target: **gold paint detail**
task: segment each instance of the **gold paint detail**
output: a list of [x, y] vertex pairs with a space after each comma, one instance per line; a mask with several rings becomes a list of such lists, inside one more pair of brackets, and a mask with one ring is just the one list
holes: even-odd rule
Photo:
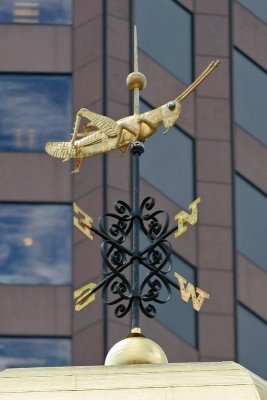
[[206, 292], [203, 290], [199, 288], [194, 286], [193, 284], [189, 282], [187, 284], [187, 280], [183, 277], [177, 273], [175, 271], [174, 276], [177, 278], [180, 288], [181, 299], [185, 302], [186, 302], [187, 304], [191, 297], [194, 310], [199, 311], [202, 306], [205, 299], [209, 299], [210, 295]]
[[[160, 125], [164, 125], [165, 133], [176, 123], [181, 111], [181, 103], [214, 69], [219, 63], [218, 59], [217, 61], [212, 61], [202, 74], [184, 91], [172, 101], [165, 104], [157, 108], [141, 114], [139, 114], [139, 87], [134, 88], [135, 101], [134, 114], [120, 119], [116, 121], [83, 108], [76, 114], [75, 127], [69, 142], [48, 142], [45, 147], [46, 152], [50, 155], [57, 158], [61, 158], [65, 161], [72, 159], [80, 160], [94, 155], [101, 154], [118, 149], [127, 149], [129, 145], [136, 141], [145, 142], [150, 136], [156, 132]], [[85, 124], [94, 130], [85, 129], [79, 130], [82, 118], [86, 119]], [[140, 77], [137, 68], [137, 59], [136, 62], [134, 75]], [[73, 172], [79, 172], [80, 163], [78, 166]], [[77, 138], [83, 136], [80, 140]]]
[[187, 229], [186, 223], [193, 225], [197, 223], [198, 215], [198, 211], [197, 206], [201, 201], [200, 197], [198, 197], [198, 198], [191, 203], [190, 203], [188, 208], [192, 211], [190, 215], [185, 211], [183, 210], [176, 214], [175, 218], [178, 222], [178, 228], [176, 232], [175, 233], [175, 238], [179, 237], [181, 235], [188, 230]]
[[93, 223], [93, 219], [87, 214], [75, 203], [73, 203], [73, 209], [74, 213], [73, 218], [73, 222], [74, 226], [78, 228], [88, 239], [93, 240], [93, 237], [91, 233], [91, 228]]
[[95, 300], [96, 296], [95, 293], [91, 293], [93, 288], [97, 287], [95, 283], [88, 283], [88, 284], [74, 291], [73, 296], [74, 300], [76, 300], [75, 311], [80, 311]]
[[131, 329], [131, 333], [136, 333], [141, 334], [141, 328], [139, 327], [134, 327]]

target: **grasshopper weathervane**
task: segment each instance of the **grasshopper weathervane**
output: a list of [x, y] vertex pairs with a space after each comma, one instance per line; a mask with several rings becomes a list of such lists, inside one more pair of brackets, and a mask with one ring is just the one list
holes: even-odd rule
[[[213, 61], [193, 83], [175, 99], [153, 110], [139, 114], [139, 91], [146, 86], [146, 77], [138, 71], [137, 39], [135, 29], [134, 38], [134, 72], [127, 77], [127, 85], [134, 93], [134, 114], [116, 121], [83, 108], [77, 113], [72, 136], [70, 142], [49, 142], [46, 146], [47, 153], [64, 161], [75, 159], [77, 164], [74, 172], [78, 172], [82, 159], [95, 155], [118, 149], [124, 152], [131, 146], [131, 152], [133, 156], [132, 197], [132, 206], [122, 201], [117, 201], [114, 207], [116, 212], [102, 215], [99, 221], [99, 229], [93, 225], [93, 219], [74, 202], [74, 224], [89, 240], [93, 240], [93, 233], [102, 238], [101, 253], [104, 264], [103, 274], [104, 278], [98, 283], [90, 283], [73, 292], [76, 303], [75, 308], [78, 312], [95, 300], [97, 290], [101, 290], [102, 298], [107, 305], [116, 305], [115, 314], [119, 318], [124, 317], [130, 310], [132, 314], [132, 330], [139, 328], [139, 309], [148, 317], [153, 318], [156, 314], [156, 309], [153, 303], [163, 304], [169, 301], [171, 297], [171, 286], [179, 290], [183, 301], [187, 302], [192, 299], [193, 308], [199, 311], [205, 299], [209, 299], [209, 294], [189, 282], [175, 271], [175, 281], [169, 278], [172, 267], [171, 257], [172, 251], [170, 243], [166, 240], [169, 235], [175, 234], [175, 238], [180, 237], [187, 229], [188, 224], [197, 224], [199, 197], [189, 205], [189, 213], [183, 210], [177, 213], [174, 218], [177, 223], [169, 229], [169, 216], [164, 210], [154, 210], [155, 200], [148, 196], [139, 204], [139, 159], [144, 150], [144, 142], [163, 124], [166, 133], [176, 123], [181, 110], [181, 103], [214, 69], [220, 61]], [[142, 249], [140, 245], [140, 232], [146, 236], [149, 244]], [[132, 249], [127, 249], [126, 244], [126, 238], [132, 234]], [[123, 272], [131, 267], [131, 279], [127, 278]], [[141, 282], [141, 268], [147, 273]], [[86, 120], [80, 133], [80, 127], [82, 119]]]
[[[72, 159], [76, 159], [76, 169], [72, 172], [79, 172], [82, 160], [88, 157], [118, 149], [123, 152], [127, 151], [131, 144], [137, 141], [144, 143], [150, 136], [156, 132], [160, 125], [164, 125], [165, 129], [165, 133], [176, 123], [181, 111], [181, 103], [218, 65], [219, 61], [212, 61], [209, 65], [196, 80], [177, 97], [173, 100], [155, 109], [139, 114], [139, 90], [142, 90], [146, 85], [146, 77], [138, 71], [136, 54], [135, 71], [127, 77], [127, 84], [129, 88], [134, 90], [135, 107], [134, 114], [115, 121], [105, 116], [93, 112], [85, 108], [80, 109], [77, 114], [71, 139], [69, 142], [48, 142], [45, 148], [47, 153], [52, 156], [67, 161]], [[82, 132], [79, 131], [82, 119], [87, 120], [82, 129]]]

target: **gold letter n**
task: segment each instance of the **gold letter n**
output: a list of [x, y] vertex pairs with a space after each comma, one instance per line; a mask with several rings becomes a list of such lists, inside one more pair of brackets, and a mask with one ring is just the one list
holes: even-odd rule
[[[209, 294], [197, 287], [196, 290], [193, 284], [189, 282], [187, 285], [187, 280], [177, 273], [175, 272], [174, 274], [177, 279], [179, 283], [181, 296], [182, 300], [187, 303], [192, 297], [192, 301], [193, 307], [196, 311], [199, 311], [205, 299], [209, 299]], [[198, 296], [196, 294], [197, 292]]]
[[175, 233], [175, 238], [179, 237], [180, 235], [184, 233], [187, 229], [186, 223], [193, 225], [197, 223], [198, 211], [197, 206], [200, 202], [201, 201], [200, 197], [190, 203], [188, 209], [193, 211], [189, 215], [186, 211], [182, 210], [175, 216], [175, 220], [178, 220], [178, 229]]

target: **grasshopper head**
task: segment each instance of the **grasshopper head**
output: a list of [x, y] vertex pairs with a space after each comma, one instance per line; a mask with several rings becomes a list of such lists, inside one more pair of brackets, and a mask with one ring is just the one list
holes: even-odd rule
[[161, 107], [162, 109], [162, 115], [163, 123], [166, 129], [165, 133], [166, 132], [174, 125], [178, 118], [181, 110], [181, 104], [177, 101], [179, 100], [172, 100], [174, 101], [170, 101], [166, 104]]

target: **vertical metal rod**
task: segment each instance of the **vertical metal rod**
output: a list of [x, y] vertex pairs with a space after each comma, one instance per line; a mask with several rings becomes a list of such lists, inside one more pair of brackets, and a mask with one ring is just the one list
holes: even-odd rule
[[[140, 250], [139, 236], [140, 230], [140, 219], [139, 202], [140, 182], [139, 157], [144, 151], [144, 147], [143, 143], [136, 141], [131, 145], [132, 163], [132, 191], [132, 206], [134, 219], [133, 222], [132, 249], [133, 253], [136, 258], [134, 258], [132, 268], [132, 287], [133, 297], [131, 321], [132, 329], [138, 327], [139, 329], [139, 295], [140, 297], [139, 288], [139, 271], [140, 265], [138, 257]], [[138, 73], [138, 56], [137, 33], [136, 25], [134, 28], [134, 72]], [[134, 114], [140, 114], [139, 105], [140, 104], [139, 97], [139, 89], [137, 86], [134, 90]]]
[[[132, 182], [132, 203], [134, 220], [133, 221], [132, 249], [133, 253], [136, 257], [139, 255], [140, 247], [140, 216], [139, 203], [140, 183], [140, 179], [139, 156], [143, 153], [144, 149], [143, 143], [138, 142], [134, 142], [131, 148], [131, 152], [133, 157]], [[138, 258], [134, 258], [132, 268], [132, 288], [133, 292], [132, 315], [131, 322], [132, 328], [139, 327], [139, 270], [140, 266]]]
[[[134, 72], [138, 72], [138, 52], [137, 37], [137, 33], [136, 24], [134, 27]], [[139, 100], [140, 91], [138, 87], [137, 87], [133, 89], [134, 95], [134, 114], [139, 114], [140, 112], [140, 98]]]

